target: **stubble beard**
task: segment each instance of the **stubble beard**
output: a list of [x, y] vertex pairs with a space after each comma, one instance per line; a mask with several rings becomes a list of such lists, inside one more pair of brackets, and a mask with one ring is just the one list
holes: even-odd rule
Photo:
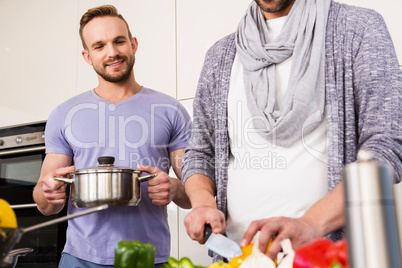
[[[106, 81], [109, 82], [114, 83], [121, 82], [126, 80], [130, 77], [135, 61], [135, 56], [131, 56], [133, 57], [126, 58], [126, 60], [122, 63], [127, 65], [124, 71], [119, 75], [114, 75], [106, 72], [105, 70], [105, 66], [101, 66], [103, 67], [102, 69], [94, 67], [95, 72]], [[116, 60], [122, 60], [121, 58], [117, 58]]]
[[265, 12], [269, 13], [273, 13], [281, 11], [287, 8], [291, 4], [296, 0], [255, 0], [255, 1], [260, 8]]

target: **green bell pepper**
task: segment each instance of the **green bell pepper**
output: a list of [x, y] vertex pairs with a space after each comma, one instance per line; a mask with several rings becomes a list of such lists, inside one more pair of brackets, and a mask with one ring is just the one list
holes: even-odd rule
[[206, 267], [195, 265], [193, 264], [191, 260], [187, 257], [184, 257], [179, 260], [178, 260], [173, 257], [169, 257], [167, 261], [169, 263], [164, 265], [164, 268], [204, 268]]
[[135, 241], [121, 240], [117, 245], [115, 251], [115, 259], [114, 268], [153, 268], [154, 266], [155, 253], [156, 253], [155, 247], [149, 243], [144, 244], [139, 241]]

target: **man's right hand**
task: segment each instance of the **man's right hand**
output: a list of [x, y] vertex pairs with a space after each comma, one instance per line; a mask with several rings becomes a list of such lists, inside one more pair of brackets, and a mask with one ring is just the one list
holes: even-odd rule
[[62, 177], [75, 170], [75, 166], [69, 166], [73, 164], [72, 156], [52, 153], [47, 153], [42, 165], [40, 177], [37, 184], [34, 189], [33, 193], [33, 197], [37, 205], [38, 210], [45, 215], [51, 215], [56, 214], [62, 210], [66, 201], [65, 183], [54, 180], [54, 177]]
[[226, 230], [225, 218], [222, 212], [216, 208], [208, 207], [198, 207], [200, 208], [195, 208], [189, 213], [188, 213], [184, 219], [184, 224], [186, 228], [187, 233], [191, 239], [198, 241], [201, 245], [205, 243], [204, 234], [204, 228], [205, 224], [210, 224], [212, 229], [213, 233], [224, 233]]
[[187, 179], [185, 183], [185, 191], [191, 202], [192, 210], [185, 216], [184, 222], [187, 233], [191, 239], [198, 241], [201, 245], [205, 243], [204, 234], [204, 228], [205, 224], [210, 224], [213, 233], [224, 233], [226, 229], [225, 217], [222, 211], [217, 208], [215, 197], [216, 186], [214, 182], [207, 176], [200, 174], [194, 174]]
[[43, 194], [49, 204], [59, 205], [63, 205], [66, 200], [66, 185], [64, 182], [56, 181], [53, 177], [64, 177], [69, 173], [75, 170], [75, 166], [66, 167], [60, 168], [54, 171], [49, 173], [43, 178], [43, 182], [42, 186]]

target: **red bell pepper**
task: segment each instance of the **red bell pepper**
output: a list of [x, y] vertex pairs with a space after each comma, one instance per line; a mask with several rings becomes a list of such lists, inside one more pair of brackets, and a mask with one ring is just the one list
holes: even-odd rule
[[325, 256], [328, 262], [332, 263], [337, 261], [338, 262], [345, 268], [347, 264], [348, 266], [348, 254], [347, 243], [345, 239], [343, 239], [331, 244], [328, 248], [325, 254]]
[[293, 264], [293, 268], [328, 268], [330, 267], [327, 263], [325, 256], [326, 249], [334, 242], [328, 239], [317, 239], [310, 243], [302, 246], [296, 250]]
[[293, 268], [349, 268], [348, 264], [347, 245], [346, 240], [341, 240], [337, 242], [333, 242], [329, 239], [321, 238], [322, 239], [317, 239], [310, 243], [302, 246], [296, 250], [293, 264]]

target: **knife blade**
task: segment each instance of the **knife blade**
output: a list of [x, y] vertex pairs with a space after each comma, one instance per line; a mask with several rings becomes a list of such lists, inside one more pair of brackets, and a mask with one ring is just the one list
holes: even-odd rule
[[212, 232], [212, 227], [208, 224], [207, 223], [204, 227], [204, 232], [205, 246], [210, 250], [229, 260], [235, 257], [241, 256], [243, 254], [240, 246], [234, 241], [221, 234], [216, 234]]

